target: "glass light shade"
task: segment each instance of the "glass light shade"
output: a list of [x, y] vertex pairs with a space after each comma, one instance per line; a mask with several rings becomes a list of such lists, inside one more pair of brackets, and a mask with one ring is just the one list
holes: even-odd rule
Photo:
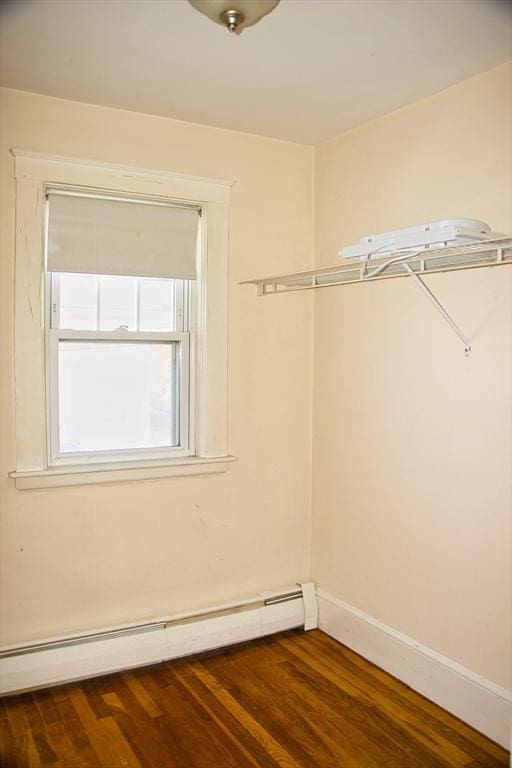
[[238, 34], [245, 28], [253, 25], [270, 12], [278, 5], [279, 0], [189, 0], [190, 4], [197, 10], [215, 22]]

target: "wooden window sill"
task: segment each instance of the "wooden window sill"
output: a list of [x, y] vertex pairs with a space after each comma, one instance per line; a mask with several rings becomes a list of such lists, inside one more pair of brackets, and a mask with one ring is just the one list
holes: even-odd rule
[[9, 476], [14, 479], [17, 490], [26, 490], [47, 489], [61, 487], [110, 483], [132, 482], [139, 480], [154, 480], [173, 477], [214, 474], [226, 472], [229, 463], [235, 461], [236, 457], [228, 455], [219, 457], [189, 457], [167, 461], [139, 461], [82, 465], [72, 465], [36, 470], [10, 472]]

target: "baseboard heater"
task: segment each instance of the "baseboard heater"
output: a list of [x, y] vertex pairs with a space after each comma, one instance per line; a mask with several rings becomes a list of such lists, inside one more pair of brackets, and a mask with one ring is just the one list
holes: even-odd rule
[[281, 631], [297, 628], [312, 629], [319, 623], [314, 583], [308, 582], [277, 591], [261, 593], [252, 598], [193, 611], [173, 614], [144, 623], [111, 627], [85, 634], [54, 638], [29, 645], [12, 645], [0, 649], [0, 694], [12, 693], [71, 681], [173, 659], [262, 637]]

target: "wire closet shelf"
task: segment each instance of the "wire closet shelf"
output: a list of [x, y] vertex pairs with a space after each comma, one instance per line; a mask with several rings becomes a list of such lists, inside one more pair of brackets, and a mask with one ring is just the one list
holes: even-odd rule
[[263, 296], [292, 291], [307, 290], [331, 286], [351, 284], [399, 277], [424, 276], [430, 274], [476, 268], [497, 266], [512, 263], [512, 237], [508, 236], [473, 243], [442, 248], [421, 250], [414, 249], [389, 252], [383, 257], [360, 260], [340, 260], [339, 264], [305, 271], [244, 281], [240, 284], [252, 284], [256, 286], [259, 296]]
[[498, 266], [512, 263], [512, 237], [508, 236], [479, 241], [474, 243], [439, 248], [400, 250], [388, 253], [377, 258], [371, 256], [355, 260], [341, 260], [338, 265], [284, 275], [250, 280], [241, 284], [255, 284], [259, 296], [340, 285], [353, 284], [400, 277], [409, 277], [435, 307], [463, 344], [465, 355], [469, 356], [471, 349], [470, 340], [462, 331], [424, 281], [424, 275], [476, 268]]

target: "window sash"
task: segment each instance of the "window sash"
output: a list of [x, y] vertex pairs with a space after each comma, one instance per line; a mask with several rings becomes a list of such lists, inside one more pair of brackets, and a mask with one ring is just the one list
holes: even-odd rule
[[[190, 363], [191, 351], [191, 334], [187, 332], [155, 332], [117, 331], [108, 332], [96, 331], [75, 331], [56, 329], [48, 329], [47, 389], [47, 407], [48, 465], [55, 466], [69, 464], [82, 464], [156, 459], [161, 458], [177, 458], [194, 454], [194, 439], [190, 429], [193, 400], [190, 396], [193, 373]], [[158, 343], [178, 342], [179, 434], [179, 445], [159, 448], [119, 449], [60, 453], [59, 437], [59, 342], [70, 340], [81, 342], [102, 342], [135, 343], [154, 342]]]
[[[173, 290], [173, 322], [175, 330], [179, 332], [194, 330], [194, 319], [189, 315], [190, 295], [194, 290], [194, 281], [183, 281], [179, 279], [174, 281]], [[47, 300], [51, 308], [48, 320], [51, 329], [60, 329], [60, 276], [75, 273], [49, 272], [50, 280], [50, 285], [47, 292]], [[140, 332], [140, 280], [162, 280], [162, 278], [140, 278], [136, 276], [137, 284], [137, 292], [136, 315], [137, 332]], [[96, 308], [97, 318], [96, 322], [97, 328], [92, 330], [99, 330], [100, 323], [101, 301], [100, 287], [98, 282]], [[91, 275], [91, 277], [100, 278], [105, 275]], [[167, 333], [171, 331], [153, 331], [157, 333]]]

